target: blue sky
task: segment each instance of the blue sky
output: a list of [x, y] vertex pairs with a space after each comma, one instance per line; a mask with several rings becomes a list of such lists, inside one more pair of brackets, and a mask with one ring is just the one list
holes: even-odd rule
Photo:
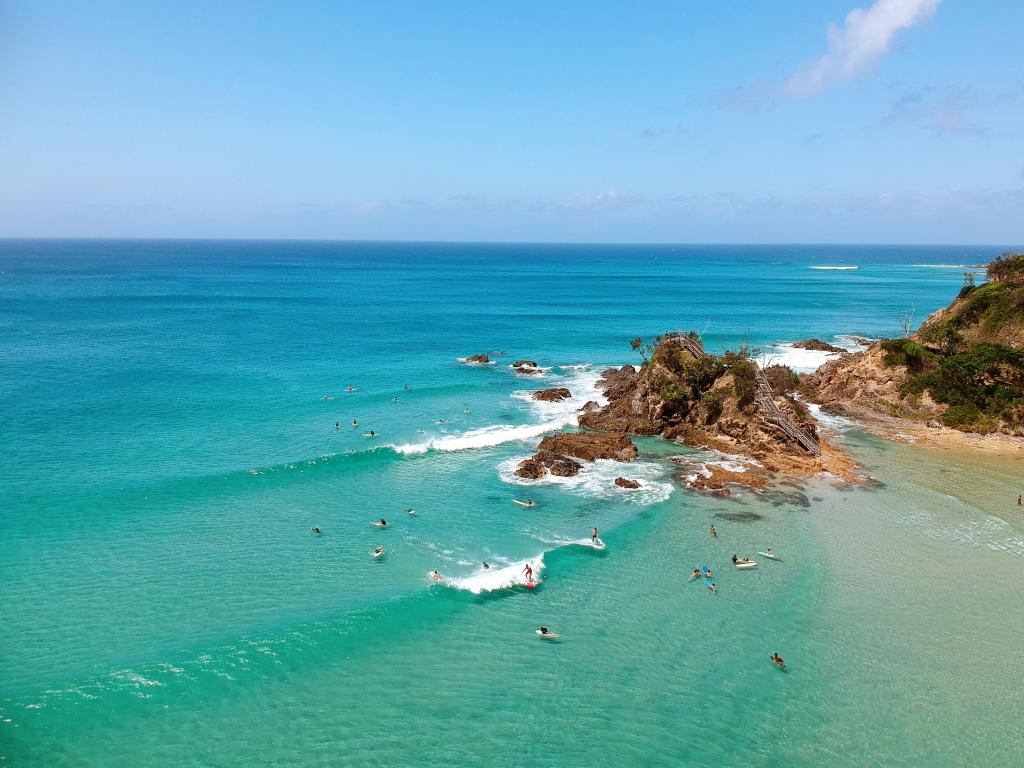
[[803, 2], [494, 2], [237, 3], [7, 2], [0, 5], [0, 235], [506, 240], [510, 241], [1020, 243], [1024, 241], [1024, 68], [1019, 63], [1024, 17], [1019, 0], [807, 0]]

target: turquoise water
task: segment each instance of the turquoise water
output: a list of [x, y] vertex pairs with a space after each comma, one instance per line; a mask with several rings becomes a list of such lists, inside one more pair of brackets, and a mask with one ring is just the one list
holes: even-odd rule
[[[712, 499], [685, 491], [669, 455], [716, 458], [647, 438], [637, 465], [597, 465], [574, 481], [519, 486], [509, 472], [544, 434], [571, 423], [603, 366], [636, 361], [628, 339], [680, 328], [700, 329], [708, 347], [894, 334], [912, 306], [918, 322], [956, 293], [964, 268], [999, 255], [999, 248], [565, 246], [333, 243], [0, 241], [0, 397], [6, 467], [0, 478], [0, 756], [13, 765], [563, 765], [1013, 765], [1022, 763], [1024, 515], [1012, 504], [1024, 477], [1021, 460], [952, 455], [885, 443], [840, 422], [841, 438], [881, 485], [843, 489], [821, 477], [797, 494]], [[769, 546], [786, 557], [750, 572], [729, 572], [727, 557]], [[538, 589], [500, 588], [527, 560], [542, 570]], [[542, 384], [572, 390], [568, 404], [538, 405], [524, 395]], [[717, 596], [685, 575], [703, 562], [718, 570]], [[536, 381], [514, 375], [507, 363], [532, 358], [548, 370]], [[644, 490], [632, 494], [610, 485], [619, 473], [642, 479]], [[493, 366], [463, 366], [458, 357], [500, 351]], [[544, 622], [563, 634], [559, 643], [540, 643], [532, 631]], [[600, 526], [607, 551], [578, 546], [593, 526]], [[786, 674], [767, 663], [773, 650], [788, 659]], [[433, 586], [425, 575], [436, 567], [447, 581]], [[538, 504], [527, 510], [510, 502], [528, 495]], [[483, 559], [495, 566], [488, 581], [479, 575]]]

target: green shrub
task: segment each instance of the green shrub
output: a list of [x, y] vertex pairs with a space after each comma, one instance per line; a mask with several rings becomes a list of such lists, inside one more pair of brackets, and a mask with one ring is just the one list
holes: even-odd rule
[[882, 347], [885, 352], [884, 364], [888, 367], [904, 366], [914, 372], [922, 372], [936, 361], [936, 355], [914, 341], [906, 338], [899, 339], [887, 339], [882, 342]]
[[763, 369], [763, 373], [774, 392], [786, 393], [796, 390], [800, 383], [799, 376], [790, 368], [784, 365], [776, 364]]
[[711, 424], [717, 421], [720, 417], [723, 411], [724, 405], [722, 391], [717, 389], [706, 392], [702, 397], [700, 401], [702, 406], [707, 410], [706, 423]]

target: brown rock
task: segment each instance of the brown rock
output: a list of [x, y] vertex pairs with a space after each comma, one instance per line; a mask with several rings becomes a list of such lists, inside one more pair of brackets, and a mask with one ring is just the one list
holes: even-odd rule
[[588, 461], [599, 459], [611, 459], [619, 461], [631, 461], [639, 456], [637, 448], [625, 435], [587, 432], [571, 433], [563, 432], [545, 437], [538, 447], [538, 451], [547, 451]]
[[614, 482], [616, 486], [629, 489], [636, 489], [641, 487], [639, 482], [632, 479], [621, 477], [617, 477]]
[[543, 390], [537, 391], [532, 394], [532, 399], [540, 401], [559, 402], [572, 396], [569, 389], [565, 388], [550, 388]]
[[469, 363], [473, 363], [486, 364], [490, 362], [489, 356], [486, 354], [479, 354], [470, 356], [464, 359], [464, 362]]
[[513, 363], [512, 367], [517, 369], [522, 368], [537, 368], [538, 366], [535, 361], [527, 360], [518, 360]]
[[844, 353], [848, 351], [844, 349], [827, 343], [817, 338], [793, 342], [792, 347], [817, 351]]
[[516, 476], [529, 479], [538, 479], [544, 477], [547, 472], [546, 467], [538, 461], [532, 459], [528, 459], [521, 462], [515, 472]]
[[582, 464], [562, 455], [548, 451], [539, 451], [535, 456], [520, 462], [515, 474], [520, 477], [531, 479], [538, 479], [543, 477], [549, 472], [554, 475], [564, 477], [576, 476], [582, 468]]

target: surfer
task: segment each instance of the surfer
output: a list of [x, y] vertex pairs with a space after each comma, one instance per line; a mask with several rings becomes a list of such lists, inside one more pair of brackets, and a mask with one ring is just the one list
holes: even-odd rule
[[1019, 494], [1016, 501], [1016, 505], [1018, 506], [1022, 506], [1022, 495]]
[[483, 561], [482, 566], [485, 571], [490, 569], [490, 565], [485, 561]]
[[410, 385], [406, 384], [404, 386], [404, 391], [408, 391], [409, 390], [409, 386]]
[[437, 582], [441, 581], [441, 575], [438, 570], [435, 569], [432, 573], [431, 575], [431, 579], [435, 582]]
[[694, 568], [691, 573], [690, 578], [693, 579], [697, 578], [700, 574], [699, 570], [696, 568]]
[[530, 564], [527, 562], [523, 570], [528, 582], [533, 582], [533, 570]]
[[712, 524], [710, 528], [710, 533], [713, 538], [717, 538], [718, 534], [714, 524]]
[[470, 412], [470, 410], [468, 408], [464, 408], [464, 409], [463, 413], [468, 415]]
[[346, 389], [347, 392], [351, 392], [355, 391], [355, 388], [353, 386], [349, 385]]
[[381, 527], [386, 527], [387, 525], [387, 521], [383, 518], [382, 518], [375, 524]]
[[415, 516], [416, 515], [416, 511], [414, 508], [410, 507], [405, 510], [406, 513], [411, 516]]
[[399, 398], [397, 394], [393, 396], [393, 401], [395, 402], [399, 401]]
[[311, 530], [314, 534], [319, 535], [321, 534], [321, 531], [319, 527], [312, 527]]
[[785, 663], [783, 659], [775, 651], [772, 656], [772, 662], [781, 669], [785, 667]]
[[336, 422], [336, 430], [339, 429], [340, 429], [340, 422]]
[[383, 546], [378, 546], [374, 549], [373, 553], [375, 556], [379, 556], [383, 554], [384, 550]]
[[549, 633], [549, 629], [545, 626], [540, 626], [542, 627], [537, 628], [541, 635], [546, 635]]
[[591, 537], [592, 543], [596, 545], [599, 539], [598, 531], [597, 527], [593, 527]]
[[709, 589], [713, 592], [717, 593], [717, 586], [715, 582], [713, 582], [709, 585]]
[[371, 437], [375, 437], [376, 435], [375, 431], [371, 429], [367, 434]]
[[738, 561], [739, 563], [739, 558], [734, 554], [731, 559], [732, 559], [732, 561], [735, 565]]
[[353, 419], [351, 423], [353, 428], [356, 428], [358, 425], [358, 421], [355, 419]]
[[326, 393], [322, 396], [322, 400], [328, 400], [330, 399], [330, 395], [327, 393]]

